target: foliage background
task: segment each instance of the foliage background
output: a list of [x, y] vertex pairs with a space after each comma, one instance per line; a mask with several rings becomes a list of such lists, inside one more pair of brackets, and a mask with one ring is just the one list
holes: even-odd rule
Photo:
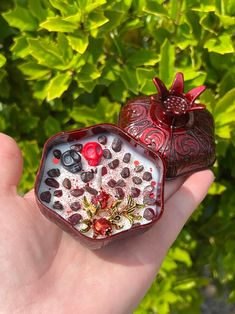
[[22, 148], [25, 159], [25, 172], [19, 189], [22, 193], [32, 187], [40, 156], [43, 143], [50, 135], [61, 130], [74, 129], [101, 122], [116, 122], [120, 107], [129, 98], [142, 94], [151, 94], [156, 92], [151, 80], [154, 75], [159, 76], [169, 86], [176, 71], [183, 71], [186, 82], [185, 90], [201, 84], [206, 84], [209, 89], [200, 97], [214, 116], [216, 126], [217, 160], [214, 168], [216, 181], [210, 190], [209, 195], [186, 227], [169, 253], [158, 276], [151, 289], [135, 313], [201, 313], [204, 294], [203, 287], [214, 287], [216, 294], [226, 295], [231, 302], [235, 302], [235, 227], [235, 196], [234, 192], [235, 174], [234, 151], [235, 139], [235, 58], [234, 54], [235, 8], [235, 0], [175, 0], [169, 1], [149, 0], [0, 0], [0, 130], [14, 137]]

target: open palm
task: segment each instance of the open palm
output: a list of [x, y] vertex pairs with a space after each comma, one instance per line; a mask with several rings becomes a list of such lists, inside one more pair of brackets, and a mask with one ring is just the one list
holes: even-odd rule
[[207, 170], [196, 173], [187, 178], [181, 178], [165, 184], [165, 211], [162, 218], [149, 230], [143, 234], [126, 240], [122, 240], [98, 251], [92, 251], [84, 247], [42, 216], [34, 200], [34, 195], [32, 191], [22, 197], [18, 196], [16, 188], [22, 174], [22, 158], [21, 153], [14, 140], [4, 134], [0, 134], [1, 147], [0, 152], [0, 224], [1, 228], [0, 245], [0, 276], [1, 280], [0, 291], [0, 313], [57, 313], [104, 313], [121, 314], [131, 313], [138, 304], [150, 286], [157, 272], [166, 253], [185, 223], [199, 203], [203, 200], [213, 179], [212, 171]]

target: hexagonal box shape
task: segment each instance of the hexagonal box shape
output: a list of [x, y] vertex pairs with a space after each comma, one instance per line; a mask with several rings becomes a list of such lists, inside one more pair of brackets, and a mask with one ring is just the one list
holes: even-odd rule
[[74, 131], [58, 133], [50, 138], [44, 146], [42, 158], [35, 185], [36, 200], [41, 211], [46, 217], [90, 248], [95, 249], [100, 248], [112, 241], [142, 232], [154, 224], [160, 217], [163, 211], [163, 189], [165, 168], [164, 163], [159, 155], [148, 149], [118, 127], [111, 124], [98, 125]]

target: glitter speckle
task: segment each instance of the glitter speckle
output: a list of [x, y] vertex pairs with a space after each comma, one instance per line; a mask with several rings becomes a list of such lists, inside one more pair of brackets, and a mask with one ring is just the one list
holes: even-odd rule
[[54, 164], [58, 164], [60, 160], [56, 158], [53, 158], [52, 161]]

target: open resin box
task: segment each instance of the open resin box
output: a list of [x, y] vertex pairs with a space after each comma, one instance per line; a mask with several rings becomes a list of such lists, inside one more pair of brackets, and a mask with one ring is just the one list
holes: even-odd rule
[[44, 215], [63, 229], [77, 238], [84, 244], [91, 248], [99, 248], [116, 239], [144, 231], [160, 218], [163, 208], [164, 163], [160, 156], [148, 149], [117, 126], [109, 124], [101, 124], [79, 130], [59, 133], [50, 138], [45, 144], [42, 158], [35, 186], [36, 198], [40, 209]]

